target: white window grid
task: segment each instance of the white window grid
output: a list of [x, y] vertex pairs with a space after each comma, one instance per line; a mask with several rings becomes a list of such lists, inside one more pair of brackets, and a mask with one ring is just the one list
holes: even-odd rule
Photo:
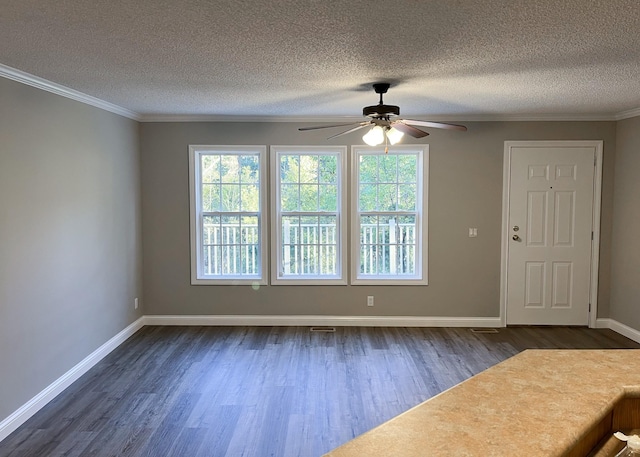
[[[427, 228], [426, 224], [427, 218], [428, 154], [428, 145], [403, 145], [390, 147], [387, 154], [384, 149], [359, 146], [352, 147], [352, 203], [353, 211], [352, 232], [352, 284], [427, 284]], [[396, 210], [382, 210], [376, 207], [361, 211], [360, 157], [369, 156], [385, 157], [389, 155], [411, 155], [417, 158], [416, 177], [415, 181], [404, 182], [398, 178], [399, 170], [394, 180], [376, 181], [375, 186], [377, 204], [380, 185], [395, 185], [398, 192]], [[411, 210], [407, 209], [397, 210], [401, 198], [399, 190], [404, 185], [415, 185], [415, 207]]]
[[[271, 150], [272, 162], [272, 253], [272, 284], [346, 284], [346, 271], [343, 247], [346, 237], [346, 229], [342, 216], [343, 209], [346, 205], [346, 196], [344, 191], [346, 147], [272, 146]], [[316, 183], [304, 182], [301, 178], [294, 182], [281, 182], [281, 157], [309, 156], [314, 157], [331, 156], [336, 158], [336, 184], [324, 182], [319, 178]], [[334, 210], [319, 209], [313, 210], [302, 210], [302, 190], [303, 186], [316, 186], [317, 201], [320, 202], [323, 189], [336, 188], [336, 206]], [[286, 186], [297, 187], [297, 209], [282, 208], [282, 191]]]
[[[190, 172], [191, 228], [191, 274], [192, 284], [267, 284], [267, 265], [265, 244], [266, 236], [266, 228], [263, 218], [266, 193], [266, 146], [197, 146], [191, 145], [189, 149]], [[231, 157], [256, 157], [258, 162], [258, 181], [244, 182], [239, 174], [237, 182], [223, 182], [222, 175], [217, 182], [210, 183], [203, 180], [202, 158], [206, 156]], [[221, 194], [223, 186], [238, 200], [237, 208], [230, 209], [223, 207], [221, 198], [217, 208], [203, 208], [203, 197], [205, 186], [219, 187]], [[258, 195], [257, 208], [243, 209], [240, 196], [249, 187], [256, 187]]]

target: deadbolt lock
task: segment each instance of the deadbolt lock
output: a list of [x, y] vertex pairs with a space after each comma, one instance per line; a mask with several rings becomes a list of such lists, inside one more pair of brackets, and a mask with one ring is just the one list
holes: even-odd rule
[[518, 230], [519, 232], [519, 226], [515, 225], [514, 227], [513, 225], [513, 231], [517, 232]]

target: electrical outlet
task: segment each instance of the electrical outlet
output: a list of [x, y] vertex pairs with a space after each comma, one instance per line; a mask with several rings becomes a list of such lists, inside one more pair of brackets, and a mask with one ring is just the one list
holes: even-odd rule
[[134, 309], [138, 309], [139, 305], [139, 301], [138, 298], [135, 298], [134, 301]]
[[372, 307], [374, 306], [374, 296], [367, 296], [367, 306]]

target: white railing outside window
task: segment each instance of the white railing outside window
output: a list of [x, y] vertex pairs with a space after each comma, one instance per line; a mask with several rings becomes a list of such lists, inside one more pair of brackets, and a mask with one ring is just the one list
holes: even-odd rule
[[385, 273], [393, 275], [414, 274], [416, 239], [415, 233], [416, 229], [415, 224], [400, 224], [392, 217], [386, 225], [378, 224], [361, 224], [360, 228], [361, 250], [361, 273], [366, 274], [372, 274]]
[[[258, 240], [259, 232], [259, 227], [255, 225], [239, 227], [235, 225], [204, 224], [203, 228], [205, 243], [203, 247], [203, 266], [205, 275], [229, 275], [239, 272], [250, 275], [258, 274], [260, 270], [260, 256]], [[238, 244], [236, 240], [244, 240]]]
[[325, 275], [337, 275], [336, 254], [336, 248], [338, 244], [337, 235], [337, 228], [335, 224], [308, 224], [292, 225], [289, 220], [283, 220], [283, 257], [282, 264], [284, 276], [298, 273], [306, 275], [320, 274]]
[[[414, 224], [397, 224], [395, 219], [390, 219], [388, 225], [366, 224], [361, 225], [362, 269], [366, 274], [375, 274], [381, 270], [393, 274], [412, 274], [415, 254], [415, 228]], [[297, 271], [296, 265], [300, 266], [301, 274], [335, 274], [335, 251], [337, 232], [337, 225], [325, 224], [302, 224], [292, 229], [290, 222], [285, 220], [283, 230], [283, 273], [287, 275]], [[238, 271], [253, 275], [259, 271], [259, 252], [257, 244], [243, 243], [234, 244], [234, 240], [258, 240], [258, 225], [248, 226], [205, 224], [204, 231], [207, 242], [204, 246], [204, 263], [205, 273], [209, 275], [229, 274]], [[319, 266], [319, 272], [314, 266]]]

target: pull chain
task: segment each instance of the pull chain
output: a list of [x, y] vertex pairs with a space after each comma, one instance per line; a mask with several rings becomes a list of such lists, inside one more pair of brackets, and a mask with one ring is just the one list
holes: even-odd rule
[[385, 143], [385, 151], [384, 149], [385, 154], [388, 154], [388, 138], [386, 134], [386, 130], [384, 133]]

